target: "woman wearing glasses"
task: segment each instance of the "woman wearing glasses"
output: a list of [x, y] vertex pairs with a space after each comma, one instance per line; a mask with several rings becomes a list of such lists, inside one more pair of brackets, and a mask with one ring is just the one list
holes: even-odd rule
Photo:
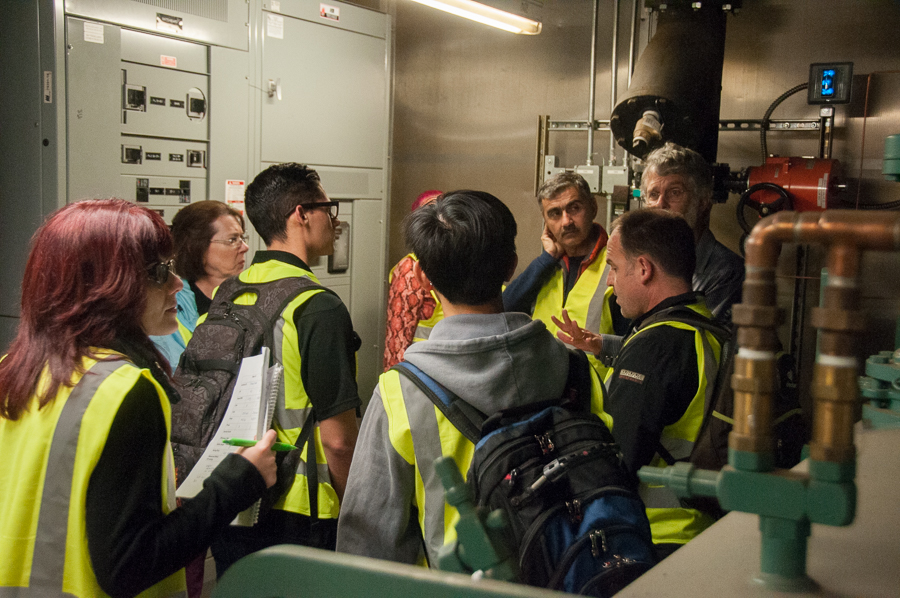
[[245, 265], [245, 255], [249, 249], [246, 242], [244, 218], [241, 213], [222, 202], [209, 200], [192, 203], [178, 212], [173, 218], [172, 229], [175, 245], [174, 269], [186, 282], [184, 289], [177, 294], [179, 331], [166, 337], [153, 337], [155, 342], [174, 369], [192, 334], [199, 316], [207, 314], [213, 292], [224, 280], [241, 272]]
[[0, 535], [4, 540], [4, 555], [0, 567], [0, 587], [27, 587], [33, 595], [124, 595], [171, 596], [185, 592], [184, 564], [207, 547], [240, 511], [250, 506], [276, 480], [272, 431], [256, 446], [226, 458], [197, 497], [175, 510], [172, 459], [169, 443], [171, 387], [168, 380], [169, 367], [149, 339], [148, 334], [165, 335], [177, 329], [175, 296], [183, 284], [167, 267], [173, 244], [165, 223], [153, 212], [119, 199], [73, 203], [55, 212], [35, 234], [22, 285], [21, 319], [17, 335], [0, 365], [0, 489]]

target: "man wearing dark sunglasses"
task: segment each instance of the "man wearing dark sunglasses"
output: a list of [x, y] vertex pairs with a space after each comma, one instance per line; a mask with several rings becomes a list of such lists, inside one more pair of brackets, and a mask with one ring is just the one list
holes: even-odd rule
[[[301, 460], [290, 488], [257, 525], [249, 528], [230, 527], [212, 547], [219, 574], [239, 558], [268, 546], [287, 543], [334, 549], [337, 518], [358, 433], [357, 412], [361, 404], [355, 379], [355, 354], [361, 343], [353, 328], [348, 309], [335, 294], [322, 289], [305, 289], [288, 302], [275, 325], [273, 355], [284, 367], [284, 392], [276, 406], [273, 426], [279, 431], [278, 441], [294, 444], [307, 421], [314, 424], [316, 453]], [[267, 249], [256, 253], [252, 265], [238, 276], [241, 282], [251, 285], [292, 277], [305, 277], [318, 282], [309, 265], [334, 250], [339, 202], [328, 199], [316, 171], [298, 163], [287, 163], [268, 167], [246, 188], [245, 203], [248, 218], [265, 243]], [[311, 516], [308, 472], [314, 467], [318, 475], [317, 518]], [[235, 303], [252, 303], [247, 294], [235, 298]]]

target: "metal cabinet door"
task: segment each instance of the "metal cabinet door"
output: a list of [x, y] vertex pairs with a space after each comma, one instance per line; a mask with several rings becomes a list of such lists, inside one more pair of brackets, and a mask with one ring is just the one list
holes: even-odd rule
[[377, 168], [384, 168], [386, 127], [386, 88], [387, 76], [386, 43], [384, 39], [278, 14], [264, 13], [282, 21], [281, 38], [266, 35], [263, 44], [263, 69], [261, 87], [267, 91], [270, 80], [280, 85], [280, 99], [263, 91], [261, 152], [262, 162], [282, 162], [291, 161], [325, 165]]

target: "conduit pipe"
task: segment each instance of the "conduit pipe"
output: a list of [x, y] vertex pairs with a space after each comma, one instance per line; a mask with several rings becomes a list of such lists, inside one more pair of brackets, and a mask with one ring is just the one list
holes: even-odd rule
[[[618, 76], [618, 53], [619, 33], [618, 25], [619, 21], [620, 1], [615, 0], [613, 8], [613, 22], [612, 43], [610, 81], [611, 90], [610, 113], [615, 109], [617, 98]], [[616, 164], [616, 152], [615, 154], [616, 143], [614, 135], [610, 134], [609, 161], [610, 166]]]
[[590, 81], [588, 121], [588, 141], [586, 165], [593, 166], [594, 140], [595, 101], [596, 83], [596, 47], [598, 34], [599, 6], [599, 0], [594, 0], [592, 12], [592, 30], [591, 43], [590, 66]]

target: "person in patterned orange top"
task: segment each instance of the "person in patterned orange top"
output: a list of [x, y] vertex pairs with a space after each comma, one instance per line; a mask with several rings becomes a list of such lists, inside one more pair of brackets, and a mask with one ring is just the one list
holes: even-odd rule
[[[424, 289], [416, 280], [413, 274], [413, 264], [417, 261], [414, 254], [408, 254], [391, 270], [388, 300], [385, 348], [383, 363], [385, 372], [402, 360], [406, 349], [414, 342], [426, 339], [434, 325], [443, 318], [441, 304], [432, 291]], [[419, 195], [412, 205], [411, 211], [434, 201], [443, 192], [435, 190], [428, 190]]]

